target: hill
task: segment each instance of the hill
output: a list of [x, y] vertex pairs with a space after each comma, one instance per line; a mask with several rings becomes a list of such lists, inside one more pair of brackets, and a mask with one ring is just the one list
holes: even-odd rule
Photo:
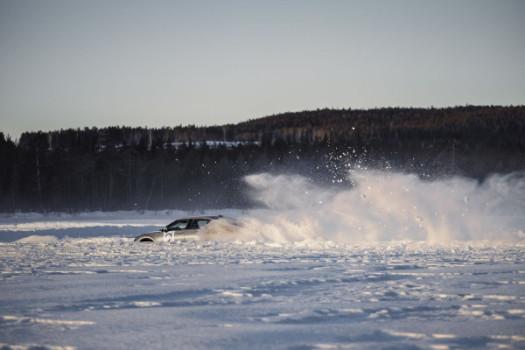
[[89, 210], [240, 207], [252, 205], [244, 195], [242, 177], [247, 174], [262, 171], [300, 173], [322, 183], [345, 183], [347, 171], [357, 166], [388, 168], [415, 173], [427, 177], [461, 175], [482, 179], [493, 172], [505, 173], [525, 169], [525, 106], [463, 106], [446, 108], [386, 108], [366, 110], [334, 109], [283, 113], [235, 124], [198, 127], [193, 125], [157, 128], [107, 127], [23, 133], [16, 144], [0, 133], [0, 211], [25, 210]]

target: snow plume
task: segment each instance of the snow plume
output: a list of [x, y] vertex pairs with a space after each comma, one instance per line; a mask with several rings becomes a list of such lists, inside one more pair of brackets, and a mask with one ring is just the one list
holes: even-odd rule
[[354, 186], [345, 190], [321, 187], [300, 176], [261, 174], [246, 176], [245, 181], [250, 186], [253, 197], [268, 208], [251, 211], [243, 221], [240, 237], [244, 240], [259, 240], [277, 243], [327, 241], [346, 243], [392, 241], [421, 241], [430, 243], [445, 244], [457, 241], [517, 241], [525, 238], [525, 174], [494, 175], [481, 183], [474, 180], [458, 177], [432, 181], [423, 180], [415, 175], [380, 171], [353, 171], [348, 175]]

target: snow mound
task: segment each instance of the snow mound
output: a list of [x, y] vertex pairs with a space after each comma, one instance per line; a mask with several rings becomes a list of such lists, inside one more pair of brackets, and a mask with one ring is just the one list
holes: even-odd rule
[[32, 236], [25, 237], [15, 241], [16, 243], [33, 244], [42, 244], [53, 243], [57, 241], [58, 239], [57, 237], [50, 235], [30, 235]]

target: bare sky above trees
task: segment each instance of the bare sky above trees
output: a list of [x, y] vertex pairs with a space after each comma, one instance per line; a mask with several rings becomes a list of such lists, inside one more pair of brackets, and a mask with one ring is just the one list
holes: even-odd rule
[[366, 108], [388, 106], [442, 106], [472, 104], [525, 104], [525, 1], [430, 1], [409, 0], [403, 1], [108, 1], [50, 1], [0, 0], [0, 130], [16, 137], [24, 130], [45, 130], [72, 127], [117, 125], [152, 126], [191, 124], [205, 125], [238, 121], [286, 111], [333, 107]]

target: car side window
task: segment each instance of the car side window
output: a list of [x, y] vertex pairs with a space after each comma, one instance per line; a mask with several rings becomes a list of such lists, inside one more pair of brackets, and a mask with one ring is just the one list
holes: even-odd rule
[[210, 221], [208, 220], [203, 219], [201, 220], [197, 220], [197, 225], [199, 229], [202, 228], [207, 225]]
[[191, 221], [188, 226], [188, 229], [198, 229], [197, 221], [195, 220], [191, 220]]
[[167, 226], [167, 230], [170, 231], [174, 231], [183, 230], [187, 229], [187, 228], [189, 221], [190, 220], [177, 220]]

